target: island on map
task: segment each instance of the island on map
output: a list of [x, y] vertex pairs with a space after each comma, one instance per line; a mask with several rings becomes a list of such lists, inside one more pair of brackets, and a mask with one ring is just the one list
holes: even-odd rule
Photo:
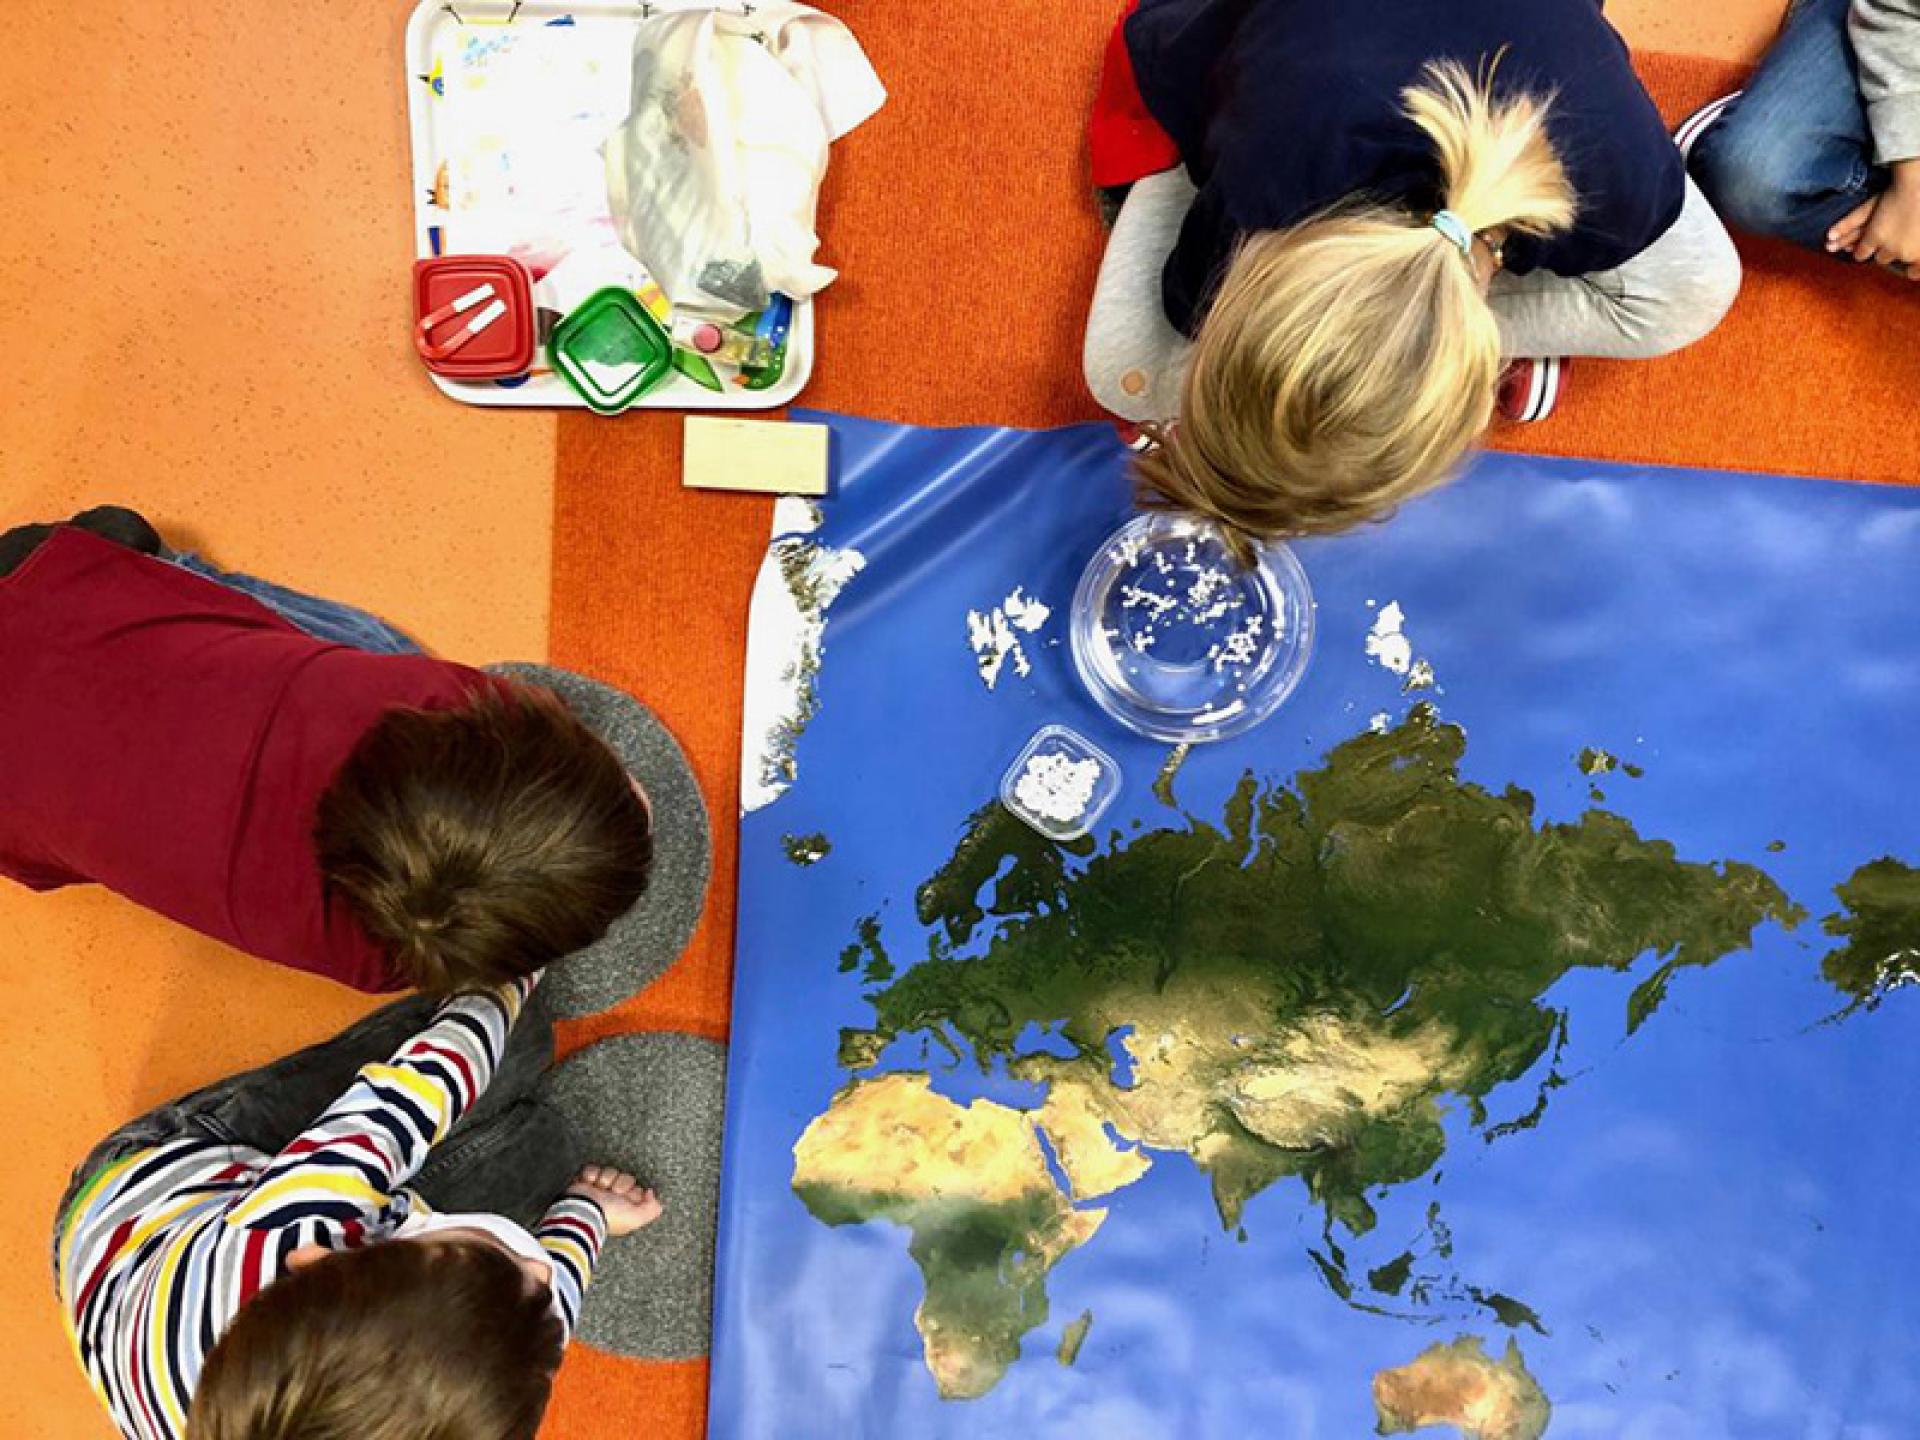
[[[1463, 781], [1464, 733], [1419, 704], [1399, 724], [1354, 736], [1285, 786], [1244, 778], [1217, 820], [1114, 837], [1103, 853], [1068, 856], [989, 804], [916, 899], [930, 954], [912, 967], [867, 966], [872, 1027], [841, 1033], [840, 1061], [856, 1074], [885, 1067], [894, 1039], [918, 1034], [1042, 1088], [1030, 1110], [946, 1101], [925, 1072], [854, 1078], [795, 1147], [794, 1186], [812, 1213], [831, 1225], [878, 1218], [905, 1225], [928, 1288], [919, 1319], [924, 1351], [943, 1396], [977, 1395], [994, 1382], [1046, 1314], [1045, 1279], [1054, 1260], [1094, 1236], [1103, 1210], [1164, 1157], [1182, 1156], [1208, 1176], [1221, 1225], [1238, 1228], [1252, 1197], [1289, 1179], [1324, 1213], [1325, 1238], [1307, 1254], [1341, 1300], [1436, 1318], [1432, 1306], [1539, 1327], [1523, 1301], [1481, 1291], [1453, 1273], [1445, 1242], [1371, 1268], [1351, 1266], [1334, 1227], [1358, 1238], [1374, 1228], [1377, 1192], [1431, 1173], [1446, 1151], [1448, 1106], [1488, 1139], [1541, 1123], [1556, 1088], [1568, 1017], [1546, 997], [1570, 970], [1645, 973], [1622, 997], [1618, 1023], [1628, 1036], [1654, 1016], [1679, 978], [1749, 946], [1756, 927], [1803, 918], [1773, 879], [1748, 863], [1688, 861], [1620, 816], [1594, 807], [1568, 823], [1540, 823], [1530, 794]], [[1492, 1115], [1494, 1090], [1530, 1075], [1527, 1093], [1504, 1119]], [[1056, 1180], [1035, 1135], [1059, 1162]]]
[[1093, 1323], [1093, 1312], [1087, 1309], [1066, 1325], [1056, 1351], [1056, 1358], [1061, 1365], [1071, 1367], [1077, 1360]]
[[1490, 1359], [1478, 1337], [1463, 1336], [1448, 1344], [1434, 1344], [1407, 1365], [1379, 1372], [1371, 1383], [1379, 1434], [1386, 1436], [1450, 1425], [1469, 1440], [1541, 1440], [1551, 1417], [1550, 1402], [1527, 1368], [1517, 1344], [1510, 1339], [1502, 1360]]

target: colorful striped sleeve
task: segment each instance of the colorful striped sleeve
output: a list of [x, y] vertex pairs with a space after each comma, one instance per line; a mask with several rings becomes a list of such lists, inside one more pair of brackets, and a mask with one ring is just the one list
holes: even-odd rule
[[598, 1203], [583, 1195], [568, 1192], [551, 1206], [534, 1233], [553, 1261], [552, 1290], [570, 1340], [576, 1328], [585, 1292], [608, 1234], [605, 1214]]
[[503, 1053], [509, 1034], [537, 980], [537, 976], [453, 998], [440, 1009], [431, 1025], [412, 1038], [389, 1060], [363, 1067], [348, 1090], [309, 1127], [266, 1165], [249, 1194], [230, 1212], [230, 1225], [278, 1230], [315, 1221], [352, 1225], [377, 1215], [424, 1163], [430, 1150], [484, 1092]]

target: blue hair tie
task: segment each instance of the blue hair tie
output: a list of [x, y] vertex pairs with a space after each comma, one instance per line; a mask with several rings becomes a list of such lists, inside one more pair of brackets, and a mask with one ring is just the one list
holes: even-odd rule
[[1463, 256], [1471, 258], [1473, 238], [1473, 233], [1460, 216], [1450, 210], [1441, 209], [1431, 217], [1429, 224], [1459, 249]]

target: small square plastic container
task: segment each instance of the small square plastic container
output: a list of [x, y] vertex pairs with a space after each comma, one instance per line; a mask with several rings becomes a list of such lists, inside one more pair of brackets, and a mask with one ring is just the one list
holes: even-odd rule
[[1121, 769], [1113, 759], [1084, 736], [1058, 724], [1042, 727], [1027, 743], [1003, 777], [999, 794], [1003, 805], [1040, 834], [1057, 842], [1071, 842], [1086, 835], [1110, 806], [1121, 789]]
[[554, 368], [590, 408], [601, 414], [617, 414], [672, 374], [672, 346], [665, 331], [633, 291], [615, 286], [595, 292], [557, 324], [549, 340], [549, 355]]
[[522, 262], [509, 256], [458, 255], [431, 257], [417, 261], [414, 268], [416, 346], [427, 369], [451, 379], [469, 381], [511, 378], [527, 374], [536, 356], [535, 314], [530, 273]]

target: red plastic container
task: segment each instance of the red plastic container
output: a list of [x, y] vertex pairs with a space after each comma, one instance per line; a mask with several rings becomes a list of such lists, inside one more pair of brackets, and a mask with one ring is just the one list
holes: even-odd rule
[[490, 255], [454, 255], [423, 258], [414, 264], [415, 344], [424, 364], [435, 373], [457, 380], [505, 379], [526, 374], [532, 367], [536, 351], [536, 327], [531, 274], [523, 263], [513, 257]]

